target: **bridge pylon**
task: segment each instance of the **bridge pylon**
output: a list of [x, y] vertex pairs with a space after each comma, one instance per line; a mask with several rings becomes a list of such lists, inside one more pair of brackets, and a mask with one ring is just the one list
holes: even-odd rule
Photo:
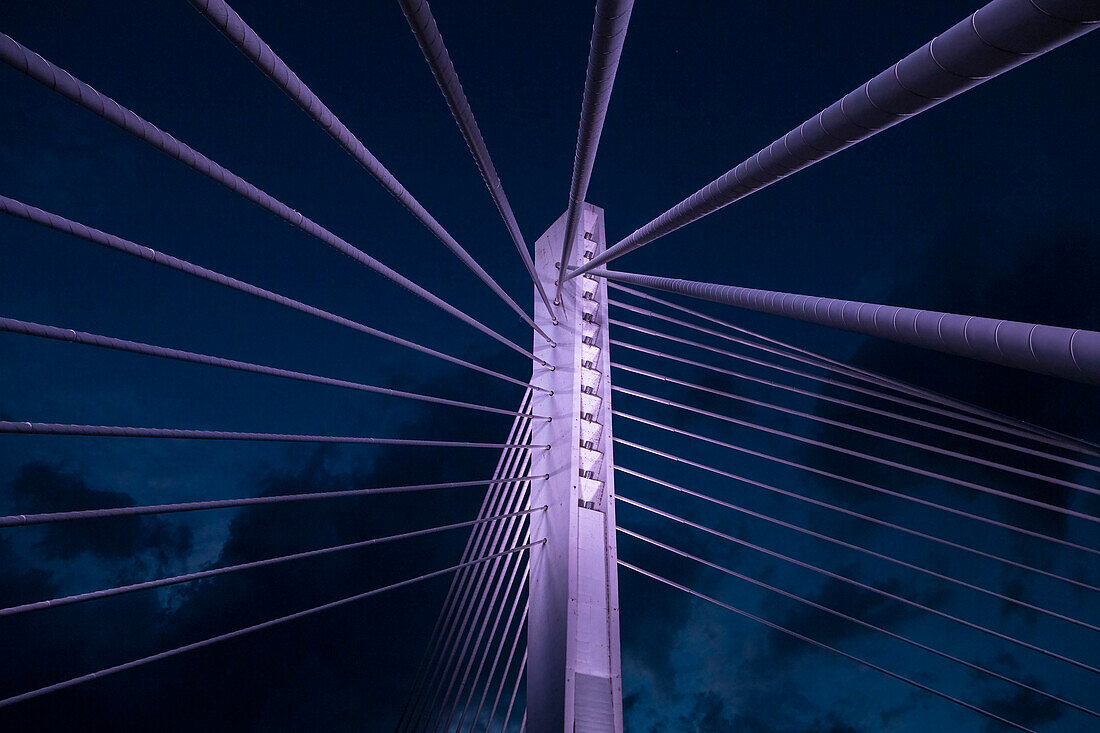
[[[553, 347], [535, 334], [534, 353], [555, 366], [554, 371], [535, 365], [532, 384], [552, 390], [553, 394], [533, 392], [531, 412], [552, 417], [551, 422], [537, 421], [532, 426], [531, 444], [549, 444], [551, 449], [532, 452], [532, 475], [549, 474], [549, 480], [532, 482], [531, 506], [548, 505], [548, 511], [532, 513], [531, 539], [548, 541], [531, 549], [527, 677], [527, 729], [533, 733], [621, 732], [623, 727], [610, 384], [607, 325], [607, 284], [601, 279], [584, 276], [565, 281], [553, 318], [535, 292], [535, 320], [558, 344]], [[547, 293], [557, 289], [567, 214], [563, 214], [535, 244], [535, 268]], [[603, 210], [585, 203], [569, 263], [564, 266], [577, 267], [602, 252], [606, 245]]]

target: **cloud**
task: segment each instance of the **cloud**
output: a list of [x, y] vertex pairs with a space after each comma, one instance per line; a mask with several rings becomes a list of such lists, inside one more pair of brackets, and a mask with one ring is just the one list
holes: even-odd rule
[[[216, 720], [222, 729], [382, 729], [395, 725], [450, 578], [442, 578], [372, 598], [353, 605], [91, 683], [4, 711], [5, 725], [59, 729], [77, 724], [88, 729], [139, 730], [194, 730]], [[459, 530], [174, 586], [7, 619], [7, 627], [26, 631], [7, 639], [6, 657], [23, 661], [0, 670], [0, 697], [195, 641], [448, 566], [458, 561], [468, 533]], [[184, 561], [196, 547], [191, 538], [210, 523], [225, 521], [225, 512], [201, 512], [187, 515], [86, 521], [10, 530], [21, 534], [0, 538], [0, 606], [58, 595], [58, 575], [86, 590], [114, 584], [103, 576], [124, 572], [138, 580], [166, 575], [165, 563]], [[476, 515], [485, 487], [269, 505], [232, 510], [224, 542], [211, 568], [462, 521]], [[320, 446], [298, 461], [257, 465], [232, 495], [255, 496], [482, 479], [491, 475], [499, 455], [496, 451], [381, 447], [356, 452], [337, 446]], [[3, 504], [23, 512], [133, 505], [130, 494], [99, 487], [90, 476], [45, 463], [27, 463], [3, 489]], [[394, 434], [455, 435], [470, 441], [500, 442], [509, 421], [439, 406], [418, 405], [385, 417]], [[451, 368], [414, 374], [434, 395], [460, 395], [467, 385]], [[485, 404], [515, 404], [514, 387], [489, 386], [478, 395]]]
[[[130, 559], [148, 553], [160, 564], [188, 555], [193, 545], [190, 529], [155, 516], [79, 521], [45, 525], [38, 529], [37, 549], [49, 560], [71, 560], [85, 554], [93, 555], [104, 560]], [[79, 475], [45, 463], [34, 462], [21, 466], [6, 488], [5, 503], [19, 513], [36, 513], [132, 506], [135, 502], [128, 493], [93, 488]]]
[[[993, 713], [1019, 724], [1032, 729], [1044, 724], [1051, 723], [1064, 715], [1065, 709], [1055, 701], [1018, 689], [1014, 689], [1010, 692], [999, 696], [988, 697], [978, 702], [979, 706]], [[1041, 681], [1030, 675], [1026, 675], [1022, 681], [1033, 686], [1043, 687]], [[1002, 731], [1004, 726], [990, 719], [987, 723], [987, 731]]]

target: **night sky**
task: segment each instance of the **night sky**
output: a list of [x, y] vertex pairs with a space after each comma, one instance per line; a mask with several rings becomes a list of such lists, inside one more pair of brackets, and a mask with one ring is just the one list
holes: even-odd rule
[[[622, 270], [1100, 330], [1100, 188], [1097, 184], [1100, 36], [1091, 35], [1055, 51], [614, 262]], [[920, 3], [636, 3], [587, 200], [605, 209], [608, 238], [615, 242], [973, 11], [974, 2]], [[0, 30], [517, 342], [530, 343], [530, 331], [365, 172], [186, 2], [42, 0], [0, 6]], [[0, 193], [526, 380], [530, 364], [402, 289], [5, 65], [0, 71]], [[448, 583], [438, 580], [1, 711], [2, 730], [388, 730], [394, 726]], [[22, 221], [0, 217], [0, 315], [514, 409], [522, 390], [339, 327]], [[980, 716], [624, 570], [620, 572], [625, 722], [630, 731], [999, 731]], [[396, 2], [238, 0], [232, 5], [418, 199], [522, 305], [531, 306], [531, 284]], [[0, 333], [0, 420], [503, 441], [509, 419], [338, 389]], [[0, 442], [0, 514], [487, 478], [498, 458], [492, 451], [6, 436]], [[481, 488], [0, 531], [0, 605], [4, 606], [469, 519], [478, 510]], [[456, 563], [466, 536], [455, 533], [0, 620], [0, 698]], [[591, 2], [443, 2], [432, 7], [526, 239], [531, 243], [565, 210], [591, 30]], [[704, 303], [684, 303], [707, 313], [1031, 421], [1100, 442], [1100, 394], [1094, 388]], [[1100, 699], [1095, 676], [620, 504], [619, 524], [1084, 704]], [[627, 560], [1042, 731], [1089, 730], [1091, 718], [622, 536], [618, 552]], [[621, 475], [617, 492], [1093, 664], [1100, 662], [1098, 635]], [[1095, 594], [865, 524], [621, 446], [619, 464], [1098, 624]], [[620, 420], [617, 436], [1093, 583], [1100, 582], [1096, 559]], [[1093, 525], [617, 394], [615, 408], [1097, 548]], [[1100, 513], [1095, 498], [618, 371], [618, 384], [1091, 513]], [[1054, 471], [1049, 463], [987, 448], [618, 348], [612, 359], [664, 374], [1099, 486], [1097, 472]], [[774, 373], [620, 329], [611, 337], [767, 377]]]

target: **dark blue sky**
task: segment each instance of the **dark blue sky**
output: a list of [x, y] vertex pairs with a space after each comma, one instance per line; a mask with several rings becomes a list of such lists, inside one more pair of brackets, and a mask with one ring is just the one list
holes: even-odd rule
[[[632, 271], [1100, 330], [1097, 113], [1099, 40], [1089, 35], [617, 261]], [[919, 4], [636, 3], [589, 194], [615, 242], [963, 17], [977, 5], [944, 1]], [[518, 342], [528, 343], [530, 332], [322, 131], [186, 3], [56, 1], [4, 5], [0, 30]], [[0, 193], [525, 379], [524, 361], [350, 260], [5, 66], [0, 71]], [[446, 585], [437, 582], [1, 713], [16, 726], [127, 729], [385, 729], [393, 724]], [[520, 391], [321, 321], [19, 221], [0, 218], [0, 314], [11, 317], [510, 408]], [[632, 730], [864, 731], [987, 730], [983, 719], [623, 572], [621, 590], [627, 726]], [[238, 2], [232, 5], [520, 304], [531, 303], [530, 283], [396, 2]], [[284, 432], [503, 439], [507, 419], [11, 335], [0, 335], [0, 416], [18, 420]], [[493, 454], [9, 436], [0, 441], [0, 514], [481, 477], [493, 471]], [[468, 518], [480, 499], [473, 493], [234, 512], [0, 533], [0, 603], [6, 605]], [[0, 697], [444, 566], [462, 547], [457, 536], [33, 615], [0, 625]], [[434, 12], [526, 238], [531, 242], [562, 213], [567, 197], [592, 18], [591, 3], [436, 3]], [[1096, 389], [703, 304], [698, 308], [1029, 420], [1100, 440]], [[763, 559], [622, 507], [620, 523], [1086, 703], [1098, 690], [1090, 676]], [[1088, 719], [872, 636], [831, 624], [751, 587], [675, 561], [623, 538], [621, 556], [1045, 730], [1083, 730]], [[695, 504], [625, 476], [618, 491], [1069, 653], [1100, 660], [1097, 637]], [[618, 463], [924, 563], [1097, 622], [1096, 598], [997, 566], [944, 557], [942, 552], [623, 449]], [[1097, 582], [1099, 574], [1080, 558], [711, 449], [619, 421], [616, 433], [724, 468]], [[1096, 531], [953, 489], [618, 397], [617, 407], [1079, 541], [1096, 545]], [[1098, 503], [979, 471], [622, 374], [622, 384], [950, 472], [1095, 514]], [[844, 420], [858, 416], [623, 352], [614, 359]], [[1096, 485], [1096, 474], [1062, 476]]]

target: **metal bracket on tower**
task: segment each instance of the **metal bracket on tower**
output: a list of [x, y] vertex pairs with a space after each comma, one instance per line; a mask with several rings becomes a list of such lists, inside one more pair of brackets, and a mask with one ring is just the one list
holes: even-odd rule
[[[557, 325], [536, 296], [536, 321], [558, 343], [555, 349], [536, 337], [535, 354], [557, 366], [553, 371], [535, 365], [532, 383], [553, 393], [533, 393], [532, 412], [553, 417], [551, 421], [534, 423], [531, 442], [550, 444], [550, 451], [537, 451], [532, 459], [532, 474], [547, 474], [549, 479], [532, 483], [531, 506], [548, 505], [549, 510], [532, 515], [531, 539], [548, 541], [531, 550], [527, 683], [528, 729], [534, 733], [622, 732], [622, 715], [614, 497], [608, 345], [606, 282], [588, 275], [565, 282]], [[547, 290], [555, 286], [563, 268], [579, 266], [605, 249], [603, 210], [585, 203], [570, 263], [558, 263], [567, 219], [564, 214], [535, 244], [535, 269]]]

